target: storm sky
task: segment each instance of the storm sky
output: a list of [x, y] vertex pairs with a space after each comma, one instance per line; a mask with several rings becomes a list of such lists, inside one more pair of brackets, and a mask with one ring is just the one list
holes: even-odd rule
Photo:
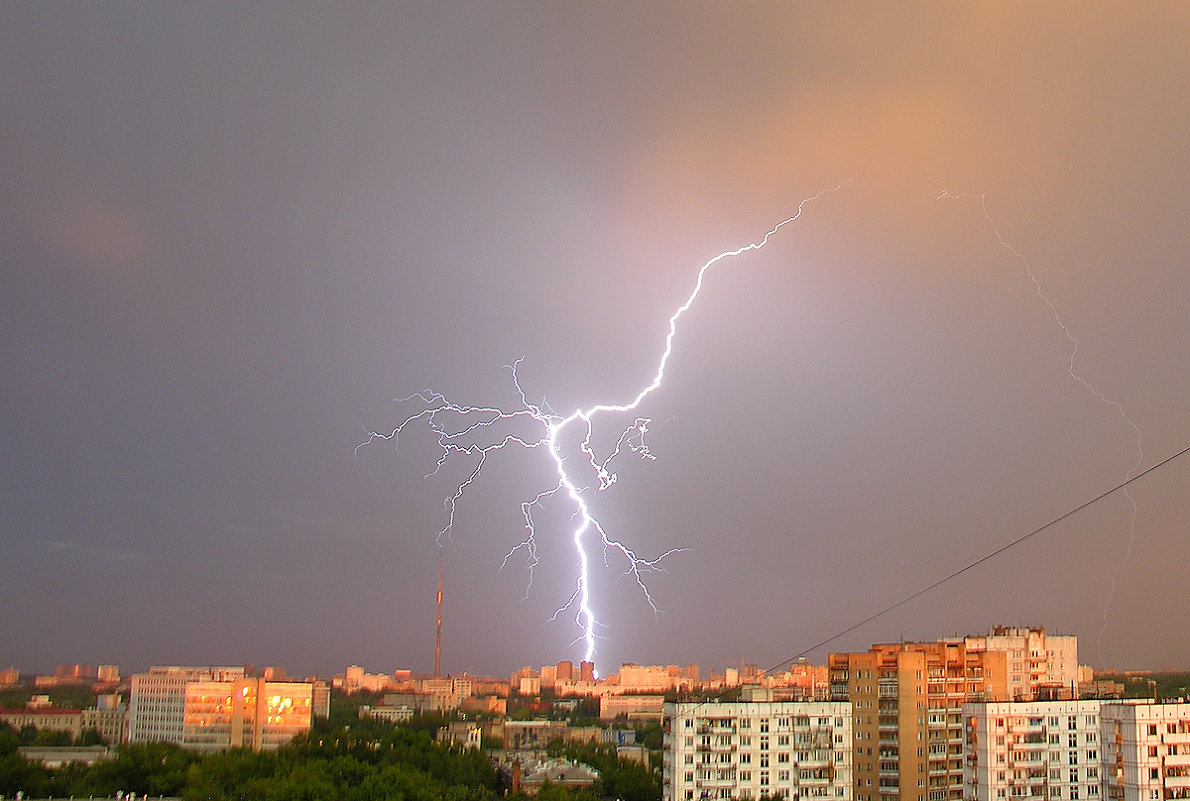
[[[621, 455], [613, 488], [586, 496], [609, 532], [647, 557], [680, 547], [649, 580], [657, 615], [614, 557], [595, 556], [592, 589], [603, 627], [596, 663], [775, 664], [1064, 513], [1190, 445], [1190, 112], [1190, 6], [1183, 4], [544, 3], [208, 4], [2, 3], [0, 20], [0, 663], [35, 672], [62, 663], [283, 665], [295, 673], [433, 668], [435, 590], [444, 500], [475, 465], [462, 458], [427, 480], [439, 455], [427, 430], [354, 451], [369, 429], [390, 430], [418, 407], [393, 400], [429, 387], [460, 403], [518, 407], [511, 362], [529, 399], [562, 411], [632, 397], [655, 372], [669, 321], [708, 258], [752, 242], [829, 186], [761, 250], [716, 265], [678, 330], [663, 386], [644, 403], [654, 461]], [[1190, 456], [1143, 477], [1120, 492], [811, 655], [1021, 624], [1079, 636], [1082, 663], [1118, 667], [1190, 666], [1184, 584], [1190, 558]], [[452, 538], [445, 540], [444, 671], [490, 673], [581, 657], [573, 615], [550, 616], [573, 593], [576, 559], [564, 503], [543, 508], [532, 584], [523, 551], [501, 560], [524, 536], [520, 503], [557, 482], [544, 452], [504, 449], [460, 499]], [[606, 419], [594, 444], [605, 452], [631, 417]]]

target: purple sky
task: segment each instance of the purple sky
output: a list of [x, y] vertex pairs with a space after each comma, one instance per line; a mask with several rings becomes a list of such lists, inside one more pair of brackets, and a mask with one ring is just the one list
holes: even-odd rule
[[[616, 486], [588, 497], [609, 532], [647, 556], [685, 546], [649, 584], [661, 614], [597, 555], [592, 589], [604, 628], [597, 663], [774, 664], [1078, 505], [1190, 444], [1190, 114], [1190, 5], [731, 4], [385, 4], [347, 6], [4, 3], [0, 15], [0, 659], [30, 672], [63, 663], [275, 663], [297, 671], [433, 669], [434, 599], [442, 502], [470, 467], [462, 459], [427, 481], [437, 456], [426, 431], [352, 455], [368, 428], [390, 429], [415, 409], [392, 400], [429, 386], [462, 403], [517, 406], [506, 365], [519, 358], [525, 392], [561, 412], [633, 396], [654, 374], [669, 320], [709, 258], [754, 241], [820, 189], [851, 181], [814, 202], [762, 250], [718, 265], [679, 327], [664, 385], [645, 402], [655, 462], [621, 457]], [[1120, 493], [832, 645], [835, 651], [1025, 623], [1080, 636], [1080, 660], [1098, 666], [1190, 666], [1183, 586], [1190, 557], [1190, 461], [1180, 459], [1134, 483], [1130, 501]], [[492, 673], [582, 656], [572, 616], [549, 619], [573, 591], [576, 559], [563, 504], [543, 509], [534, 582], [519, 555], [500, 571], [503, 555], [524, 537], [519, 503], [556, 482], [543, 451], [496, 453], [460, 502], [446, 560], [443, 669]], [[614, 438], [629, 419], [608, 419], [599, 436]]]

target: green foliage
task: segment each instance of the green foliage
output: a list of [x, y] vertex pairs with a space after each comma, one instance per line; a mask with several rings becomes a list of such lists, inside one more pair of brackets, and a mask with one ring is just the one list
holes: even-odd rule
[[22, 744], [18, 730], [6, 723], [0, 723], [0, 756], [4, 756], [16, 752], [17, 748]]
[[152, 796], [177, 796], [186, 784], [189, 768], [200, 756], [174, 745], [162, 743], [125, 744], [117, 748], [113, 759], [96, 763], [70, 788], [73, 795], [113, 796], [119, 791]]
[[113, 759], [90, 766], [74, 765], [51, 772], [15, 753], [21, 737], [9, 727], [0, 730], [0, 795], [11, 797], [20, 789], [29, 797], [114, 796], [117, 791], [151, 796], [179, 796], [188, 801], [319, 801], [330, 798], [348, 801], [493, 801], [500, 793], [500, 776], [483, 754], [435, 743], [428, 733], [391, 727], [378, 738], [355, 729], [340, 728], [308, 733], [275, 753], [258, 753], [240, 749], [203, 755], [171, 745], [156, 743], [120, 746]]
[[619, 759], [615, 746], [589, 743], [581, 745], [571, 745], [565, 748], [562, 755], [569, 759], [587, 764], [600, 772], [600, 779], [596, 786], [596, 795], [612, 797], [626, 801], [658, 801], [661, 797], [661, 784], [659, 776], [650, 768], [632, 761]]
[[14, 751], [0, 758], [0, 796], [12, 797], [22, 789], [28, 797], [43, 797], [49, 794], [44, 791], [49, 772], [39, 765], [26, 760]]
[[661, 750], [663, 747], [663, 728], [660, 721], [649, 721], [636, 727], [636, 744], [641, 745], [651, 750]]

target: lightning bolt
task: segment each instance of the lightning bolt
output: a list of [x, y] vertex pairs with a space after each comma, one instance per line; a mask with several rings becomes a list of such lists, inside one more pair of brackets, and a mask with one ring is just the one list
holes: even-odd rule
[[[444, 502], [445, 523], [436, 537], [439, 545], [452, 536], [456, 510], [467, 489], [477, 480], [489, 456], [510, 446], [547, 453], [557, 482], [521, 503], [525, 536], [505, 554], [501, 569], [518, 553], [523, 554], [529, 569], [528, 594], [539, 559], [534, 511], [555, 498], [566, 499], [573, 509], [574, 528], [569, 534], [579, 557], [574, 589], [567, 601], [554, 612], [551, 621], [570, 611], [580, 632], [572, 644], [584, 643], [584, 660], [593, 662], [599, 632], [603, 627], [594, 610], [591, 589], [591, 563], [589, 545], [598, 544], [609, 567], [608, 553], [618, 554], [626, 564], [619, 578], [631, 578], [656, 615], [660, 611], [645, 579], [651, 574], [664, 571], [663, 560], [687, 549], [675, 547], [648, 559], [620, 540], [610, 535], [590, 509], [588, 496], [613, 486], [617, 477], [611, 468], [612, 461], [626, 452], [648, 461], [654, 458], [646, 440], [651, 419], [633, 414], [645, 399], [662, 385], [681, 319], [701, 294], [707, 273], [721, 263], [765, 246], [779, 231], [800, 218], [806, 205], [846, 186], [849, 180], [800, 201], [793, 215], [775, 224], [759, 240], [713, 257], [702, 265], [687, 299], [670, 315], [664, 345], [652, 378], [628, 400], [618, 403], [602, 402], [561, 415], [544, 402], [534, 403], [529, 399], [517, 376], [521, 358], [508, 367], [521, 406], [511, 409], [455, 403], [431, 388], [397, 399], [399, 404], [416, 403], [421, 407], [387, 433], [367, 430], [367, 438], [356, 447], [355, 453], [379, 439], [399, 445], [400, 436], [415, 425], [426, 425], [435, 435], [440, 454], [427, 478], [438, 475], [450, 460], [470, 459], [471, 469]], [[606, 457], [600, 458], [591, 444], [598, 418], [628, 415], [634, 416]], [[581, 433], [576, 455], [564, 447], [563, 432]], [[516, 433], [524, 426], [533, 434]]]
[[[1126, 481], [1135, 477], [1144, 459], [1141, 430], [1129, 416], [1120, 402], [1109, 397], [1076, 370], [1076, 361], [1079, 351], [1080, 343], [1063, 320], [1054, 304], [1048, 296], [1026, 257], [1005, 240], [987, 208], [986, 194], [961, 193], [955, 194], [943, 190], [932, 192], [934, 199], [977, 200], [996, 241], [1020, 262], [1038, 297], [1048, 309], [1053, 320], [1070, 346], [1068, 362], [1068, 375], [1082, 386], [1097, 400], [1114, 408], [1123, 422], [1131, 429], [1134, 435], [1136, 458], [1125, 475]], [[1101, 664], [1105, 664], [1102, 648], [1103, 637], [1109, 623], [1109, 609], [1118, 585], [1118, 575], [1130, 558], [1135, 544], [1138, 506], [1128, 487], [1124, 486], [1123, 492], [1131, 506], [1128, 543], [1123, 556], [1113, 569], [1109, 593], [1105, 599], [1102, 615], [1102, 625], [1098, 633], [1096, 644], [1098, 657]]]

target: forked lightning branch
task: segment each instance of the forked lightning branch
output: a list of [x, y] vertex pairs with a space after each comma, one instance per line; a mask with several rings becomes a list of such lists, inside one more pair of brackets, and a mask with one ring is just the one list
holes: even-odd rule
[[[542, 534], [533, 513], [548, 501], [559, 500], [569, 505], [574, 527], [563, 533], [572, 540], [578, 559], [573, 591], [552, 617], [573, 614], [579, 633], [574, 642], [583, 644], [585, 660], [593, 662], [600, 630], [605, 627], [596, 611], [591, 579], [593, 553], [616, 553], [624, 559], [623, 577], [631, 577], [654, 612], [659, 608], [645, 581], [650, 574], [663, 570], [664, 559], [684, 549], [674, 548], [655, 556], [642, 556], [621, 537], [606, 530], [587, 503], [593, 493], [608, 489], [617, 479], [611, 463], [626, 452], [644, 459], [654, 458], [647, 445], [649, 419], [635, 413], [645, 399], [662, 385], [682, 316], [693, 306], [701, 292], [707, 272], [726, 261], [761, 248], [784, 227], [798, 220], [807, 204], [846, 185], [840, 184], [801, 201], [793, 215], [772, 226], [759, 240], [715, 256], [700, 267], [690, 295], [670, 316], [661, 353], [653, 377], [627, 400], [599, 402], [561, 415], [547, 405], [531, 403], [516, 374], [520, 360], [508, 367], [521, 405], [515, 409], [457, 403], [430, 389], [397, 400], [403, 405], [415, 404], [419, 407], [388, 433], [372, 431], [356, 450], [381, 439], [397, 444], [401, 435], [415, 426], [426, 426], [434, 433], [440, 454], [428, 477], [438, 475], [449, 462], [462, 461], [468, 465], [464, 478], [444, 500], [444, 525], [438, 533], [439, 544], [453, 533], [456, 510], [468, 488], [479, 478], [489, 456], [508, 447], [543, 451], [557, 480], [521, 503], [525, 535], [505, 556], [504, 563], [518, 554], [528, 562], [531, 585], [534, 570], [539, 564], [537, 541]], [[592, 441], [598, 426], [622, 431], [608, 453], [597, 453]], [[577, 447], [563, 444], [578, 440]], [[531, 437], [516, 432], [533, 431]]]

